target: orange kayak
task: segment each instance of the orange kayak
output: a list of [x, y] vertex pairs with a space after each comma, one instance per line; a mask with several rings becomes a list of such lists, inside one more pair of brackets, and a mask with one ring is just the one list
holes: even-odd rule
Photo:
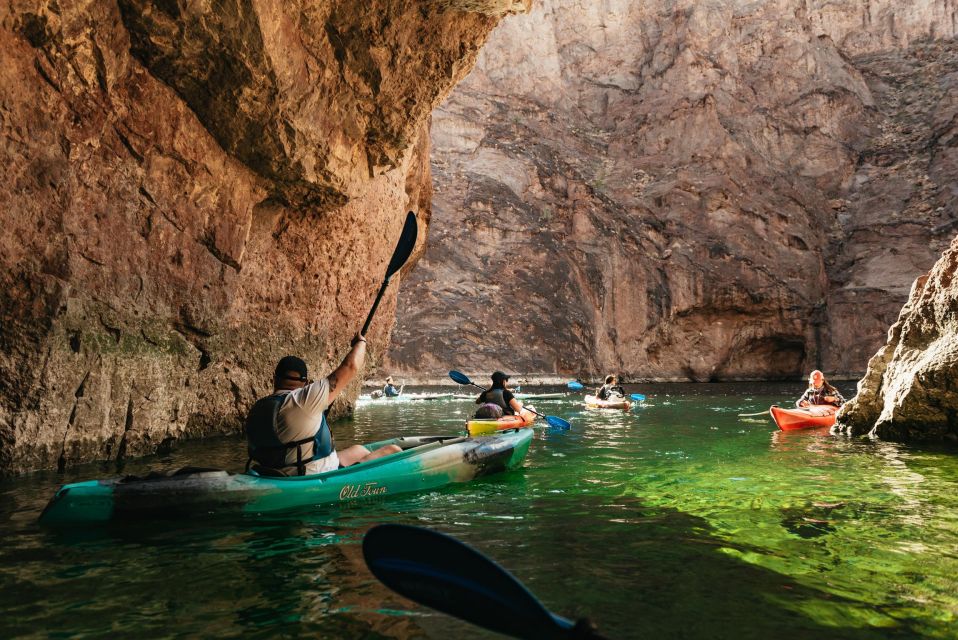
[[504, 416], [498, 419], [471, 419], [467, 421], [466, 426], [470, 436], [488, 435], [500, 431], [528, 427], [532, 425], [537, 415], [524, 409], [519, 415]]
[[836, 413], [839, 408], [829, 405], [815, 405], [805, 408], [786, 409], [774, 405], [770, 409], [770, 413], [774, 422], [783, 431], [813, 428], [832, 427], [836, 421]]

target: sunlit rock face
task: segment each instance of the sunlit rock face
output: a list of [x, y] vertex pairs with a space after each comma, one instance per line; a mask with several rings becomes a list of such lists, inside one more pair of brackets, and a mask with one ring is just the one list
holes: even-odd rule
[[655, 1], [651, 2], [544, 0], [530, 14], [502, 23], [481, 53], [476, 68], [434, 115], [432, 130], [435, 195], [429, 247], [403, 290], [390, 360], [393, 370], [433, 375], [451, 367], [596, 376], [615, 370], [632, 379], [720, 380], [803, 376], [813, 366], [833, 375], [861, 373], [903, 304], [915, 276], [931, 267], [955, 232], [957, 166], [954, 145], [958, 55], [955, 1]]
[[954, 282], [958, 269], [958, 238], [929, 272], [917, 279], [897, 322], [889, 329], [887, 342], [869, 362], [867, 372], [859, 384], [859, 394], [840, 411], [835, 431], [849, 435], [869, 435], [885, 439], [900, 440], [941, 441], [958, 444], [958, 283]]
[[[276, 359], [291, 352], [304, 356], [314, 375], [325, 375], [344, 353], [370, 305], [408, 209], [418, 210], [423, 227], [428, 220], [430, 194], [428, 122], [432, 110], [470, 69], [483, 42], [502, 14], [525, 8], [522, 2], [298, 1], [189, 2], [185, 0], [25, 1], [0, 5], [0, 221], [0, 259], [0, 474], [150, 453], [182, 437], [236, 432], [250, 402], [267, 390]], [[395, 285], [389, 292], [371, 329], [371, 358], [378, 361], [387, 343], [395, 306]]]

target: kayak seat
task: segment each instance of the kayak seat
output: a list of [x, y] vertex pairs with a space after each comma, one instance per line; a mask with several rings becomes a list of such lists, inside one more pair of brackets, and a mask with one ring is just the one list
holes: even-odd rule
[[249, 468], [261, 477], [290, 477], [289, 474], [281, 470], [255, 463]]
[[220, 469], [187, 466], [170, 471], [163, 472], [153, 471], [144, 476], [128, 475], [122, 478], [120, 483], [139, 482], [145, 482], [161, 480], [167, 480], [172, 478], [183, 479], [190, 477], [220, 477], [229, 475], [227, 471]]

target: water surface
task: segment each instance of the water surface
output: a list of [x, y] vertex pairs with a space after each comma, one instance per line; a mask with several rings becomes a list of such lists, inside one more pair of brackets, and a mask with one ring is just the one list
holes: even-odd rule
[[[61, 474], [40, 473], [0, 482], [0, 637], [139, 637], [480, 638], [492, 635], [397, 597], [366, 571], [359, 544], [366, 529], [382, 521], [431, 526], [470, 542], [509, 568], [554, 611], [570, 616], [589, 615], [610, 638], [958, 638], [958, 457], [956, 453], [833, 437], [822, 431], [782, 433], [765, 419], [743, 420], [736, 415], [787, 401], [802, 391], [795, 385], [647, 385], [628, 389], [648, 394], [648, 401], [628, 413], [588, 410], [569, 400], [536, 402], [540, 410], [572, 420], [573, 431], [554, 434], [539, 429], [523, 469], [440, 491], [317, 510], [280, 518], [160, 522], [52, 532], [35, 524], [40, 510], [59, 483], [117, 474], [116, 466], [90, 465]], [[332, 426], [340, 446], [394, 436], [457, 432], [473, 406], [466, 400], [362, 403], [355, 418]], [[170, 454], [126, 464], [122, 474], [192, 465], [242, 469], [246, 449], [238, 437], [184, 444]]]

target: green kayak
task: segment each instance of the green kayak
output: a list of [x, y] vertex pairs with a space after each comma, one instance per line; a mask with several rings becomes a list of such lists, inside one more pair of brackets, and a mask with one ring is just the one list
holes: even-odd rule
[[484, 437], [438, 436], [396, 438], [366, 445], [371, 451], [389, 444], [398, 445], [403, 451], [382, 458], [321, 474], [293, 477], [264, 477], [251, 472], [234, 474], [219, 470], [185, 468], [173, 473], [80, 482], [61, 486], [40, 515], [40, 523], [50, 525], [67, 525], [85, 523], [101, 523], [113, 520], [204, 516], [227, 513], [268, 513], [432, 489], [453, 483], [460, 483], [518, 466], [526, 456], [532, 437], [532, 429], [523, 429]]

